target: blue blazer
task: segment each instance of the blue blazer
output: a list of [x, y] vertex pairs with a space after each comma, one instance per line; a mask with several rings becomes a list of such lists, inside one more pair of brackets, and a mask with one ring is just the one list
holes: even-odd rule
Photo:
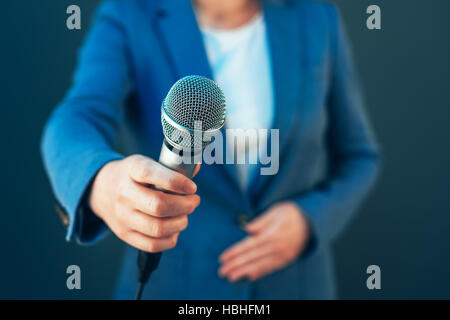
[[[181, 299], [200, 298], [211, 299], [286, 298], [291, 299], [334, 298], [335, 292], [330, 244], [343, 229], [374, 181], [379, 161], [376, 143], [365, 114], [347, 38], [335, 8], [329, 4], [310, 1], [263, 1], [264, 18], [266, 22], [271, 56], [276, 112], [273, 128], [280, 128], [280, 165], [278, 174], [271, 176], [258, 176], [253, 180], [250, 192], [244, 195], [239, 189], [234, 165], [204, 165], [195, 179], [202, 201], [195, 213], [190, 216], [189, 227], [181, 234], [177, 247], [164, 253], [159, 267], [152, 277], [142, 297], [152, 299]], [[76, 239], [82, 243], [94, 243], [107, 232], [107, 228], [86, 206], [85, 196], [96, 173], [107, 162], [137, 153], [157, 159], [163, 138], [160, 120], [160, 105], [172, 84], [181, 77], [194, 74], [212, 78], [200, 32], [190, 2], [185, 0], [114, 0], [103, 2], [81, 50], [72, 88], [47, 122], [42, 141], [42, 154], [56, 197], [69, 217], [67, 239]], [[251, 219], [275, 203], [287, 200], [295, 201], [305, 212], [311, 225], [312, 237], [307, 252], [285, 268], [254, 282], [244, 281], [230, 283], [218, 276], [218, 256], [223, 250], [247, 236], [236, 221], [243, 215]], [[127, 247], [118, 281], [117, 298], [133, 298], [136, 287], [136, 249]]]

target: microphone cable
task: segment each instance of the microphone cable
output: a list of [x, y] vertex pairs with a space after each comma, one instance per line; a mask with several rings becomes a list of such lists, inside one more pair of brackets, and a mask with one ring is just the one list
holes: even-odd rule
[[162, 253], [160, 252], [154, 253], [150, 253], [139, 250], [137, 262], [138, 268], [137, 276], [138, 282], [138, 286], [136, 291], [135, 300], [141, 300], [142, 293], [144, 288], [152, 273], [158, 266]]

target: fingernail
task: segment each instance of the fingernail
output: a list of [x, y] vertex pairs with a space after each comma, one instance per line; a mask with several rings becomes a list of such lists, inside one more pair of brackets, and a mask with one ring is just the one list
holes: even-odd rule
[[196, 184], [190, 180], [185, 180], [183, 187], [184, 192], [191, 194], [196, 192], [197, 188]]

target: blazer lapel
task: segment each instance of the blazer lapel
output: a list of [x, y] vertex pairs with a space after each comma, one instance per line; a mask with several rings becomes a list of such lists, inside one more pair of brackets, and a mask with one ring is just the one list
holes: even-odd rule
[[158, 26], [164, 43], [173, 66], [176, 79], [189, 75], [199, 75], [212, 78], [212, 73], [207, 58], [200, 30], [199, 30], [195, 15], [190, 1], [184, 0], [160, 0], [158, 3]]
[[[298, 122], [301, 83], [302, 67], [302, 63], [301, 54], [304, 49], [299, 24], [298, 17], [293, 10], [288, 7], [288, 4], [280, 3], [273, 1], [264, 1], [263, 6], [272, 64], [272, 69], [275, 110], [275, 116], [272, 128], [279, 130], [279, 158], [281, 166], [284, 154]], [[251, 191], [251, 196], [255, 197], [261, 194], [274, 176], [262, 176], [258, 171], [252, 180]], [[270, 144], [267, 149], [270, 150]], [[273, 143], [276, 141], [269, 141]]]

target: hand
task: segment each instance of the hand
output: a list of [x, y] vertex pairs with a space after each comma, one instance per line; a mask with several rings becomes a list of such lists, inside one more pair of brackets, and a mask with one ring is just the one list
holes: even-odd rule
[[[157, 252], [171, 249], [176, 245], [179, 234], [187, 227], [188, 223], [187, 215], [193, 212], [200, 202], [200, 197], [194, 194], [197, 188], [194, 182], [181, 174], [165, 167], [151, 159], [140, 155], [134, 155], [121, 160], [113, 161], [105, 165], [99, 172], [95, 178], [89, 200], [90, 207], [97, 216], [101, 218], [120, 239], [137, 248], [149, 252]], [[180, 193], [186, 195], [175, 195], [152, 189], [148, 185], [153, 185], [160, 189]]]
[[266, 212], [252, 221], [246, 226], [246, 230], [250, 235], [223, 252], [219, 259], [221, 264], [219, 271], [219, 276], [226, 277], [231, 281], [236, 281], [245, 277], [253, 281], [282, 268], [298, 257], [305, 247], [309, 234], [308, 224], [300, 208], [291, 202], [283, 202], [272, 207]]

